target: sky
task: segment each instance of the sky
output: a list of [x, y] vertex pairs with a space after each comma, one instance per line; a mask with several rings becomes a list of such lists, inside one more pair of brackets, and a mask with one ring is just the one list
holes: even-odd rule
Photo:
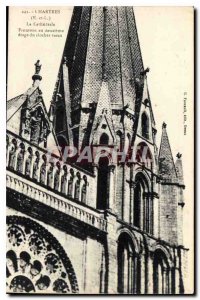
[[[157, 145], [159, 148], [163, 121], [167, 124], [167, 130], [174, 159], [178, 151], [182, 154], [184, 173], [184, 177], [186, 186], [185, 193], [184, 244], [192, 250], [193, 244], [193, 196], [193, 182], [194, 178], [193, 169], [193, 114], [194, 109], [193, 84], [193, 13], [191, 8], [187, 7], [134, 7], [136, 22], [144, 66], [150, 68], [148, 75], [148, 83], [150, 94], [157, 130]], [[15, 7], [10, 10], [9, 21], [8, 68], [8, 92], [7, 99], [9, 99], [23, 93], [31, 86], [32, 82], [31, 78], [34, 73], [34, 64], [38, 58], [42, 64], [41, 74], [43, 78], [41, 83], [41, 87], [45, 103], [48, 109], [52, 96], [69, 25], [73, 7], [55, 7], [52, 9], [60, 9], [60, 15], [50, 15], [52, 19], [47, 22], [55, 22], [56, 26], [53, 28], [64, 30], [62, 37], [47, 38], [37, 37], [18, 37], [19, 29], [38, 28], [27, 25], [32, 22], [31, 17], [36, 16], [38, 23], [40, 14], [36, 14], [29, 7], [29, 14], [19, 7]], [[186, 135], [184, 135], [184, 97], [186, 97], [187, 121], [186, 119], [187, 130]]]

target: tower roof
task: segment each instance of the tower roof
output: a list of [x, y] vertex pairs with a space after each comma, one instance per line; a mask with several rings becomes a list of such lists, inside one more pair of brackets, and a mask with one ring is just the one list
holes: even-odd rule
[[166, 129], [167, 126], [166, 123], [163, 123], [162, 128], [162, 134], [160, 147], [159, 156], [159, 173], [164, 179], [175, 180], [177, 179], [176, 171], [173, 158], [169, 141], [168, 136]]
[[33, 76], [32, 77], [33, 83], [31, 87], [24, 93], [18, 96], [11, 99], [7, 100], [7, 123], [12, 117], [24, 103], [27, 99], [27, 97], [31, 97], [32, 94], [39, 88], [40, 82], [42, 79], [41, 75], [40, 77], [40, 73], [41, 67], [40, 60], [36, 60], [38, 61], [34, 64], [35, 66], [35, 72]]
[[[132, 7], [75, 7], [73, 13], [66, 43], [63, 54], [63, 58], [66, 57], [69, 71], [69, 83], [72, 109], [78, 107], [84, 103], [84, 106], [98, 101], [103, 77], [106, 76], [108, 83], [112, 107], [121, 108], [128, 103], [133, 110], [136, 98], [135, 82], [139, 79], [143, 70], [143, 63], [138, 38], [134, 15]], [[62, 80], [60, 74], [57, 81]]]

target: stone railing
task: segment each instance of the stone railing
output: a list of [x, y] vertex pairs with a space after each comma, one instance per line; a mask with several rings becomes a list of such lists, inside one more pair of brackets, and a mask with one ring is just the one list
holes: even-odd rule
[[33, 145], [24, 139], [8, 131], [7, 132], [7, 169], [21, 174], [26, 178], [55, 191], [64, 195], [71, 199], [87, 204], [87, 195], [89, 195], [90, 183], [94, 180], [93, 176], [88, 173], [69, 164], [64, 163], [59, 157], [48, 152], [43, 149]]
[[102, 231], [106, 231], [107, 224], [105, 219], [103, 219], [103, 214], [101, 218], [101, 214], [87, 207], [81, 207], [81, 204], [75, 203], [60, 195], [55, 194], [53, 191], [48, 191], [43, 187], [33, 182], [26, 179], [23, 179], [17, 174], [7, 171], [6, 180], [6, 184], [9, 189], [15, 190], [19, 193], [23, 194], [48, 206], [66, 214], [72, 217], [90, 225]]

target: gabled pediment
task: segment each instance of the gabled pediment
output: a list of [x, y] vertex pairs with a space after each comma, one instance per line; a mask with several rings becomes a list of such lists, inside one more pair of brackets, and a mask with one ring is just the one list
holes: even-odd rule
[[[17, 97], [8, 100], [7, 105], [8, 109], [7, 114], [7, 129], [16, 134], [22, 137], [28, 141], [39, 146], [43, 148], [48, 148], [48, 151], [53, 151], [55, 154], [60, 155], [60, 151], [58, 147], [57, 139], [51, 122], [50, 122], [42, 94], [42, 92], [39, 87], [39, 83], [42, 78], [39, 74], [39, 72], [37, 69], [36, 72], [33, 76], [33, 83], [31, 87], [23, 94]], [[36, 68], [38, 68], [39, 62], [36, 63]]]
[[137, 134], [143, 138], [147, 141], [154, 143], [154, 135], [156, 131], [155, 126], [155, 122], [152, 109], [150, 97], [148, 89], [147, 80], [146, 78], [145, 78], [141, 105], [139, 114], [138, 119]]
[[109, 144], [115, 145], [116, 139], [113, 122], [112, 117], [112, 113], [110, 103], [110, 98], [108, 84], [106, 81], [103, 81], [102, 84], [98, 102], [93, 123], [90, 140], [91, 145], [92, 144], [99, 144], [99, 140], [100, 136], [104, 133], [108, 135], [110, 139], [109, 140]]

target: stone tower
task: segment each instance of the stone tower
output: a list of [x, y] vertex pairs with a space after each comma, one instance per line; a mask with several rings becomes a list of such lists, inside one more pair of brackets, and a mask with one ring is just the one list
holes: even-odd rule
[[[80, 148], [86, 145], [98, 143], [98, 136], [101, 130], [98, 121], [102, 114], [104, 108], [104, 115], [108, 115], [107, 120], [109, 129], [105, 130], [110, 138], [109, 143], [113, 144], [117, 143], [116, 138], [117, 132], [121, 133], [123, 140], [129, 134], [131, 140], [133, 137], [133, 128], [136, 123], [140, 106], [145, 75], [136, 28], [134, 16], [132, 8], [122, 7], [76, 7], [74, 10], [62, 59], [59, 73], [52, 102], [52, 106], [58, 108], [54, 114], [55, 121], [63, 119], [63, 124], [62, 128], [57, 128], [57, 134], [62, 133], [69, 144], [69, 135], [73, 137], [73, 144]], [[59, 109], [60, 105], [64, 108], [65, 114]]]
[[[18, 271], [21, 267], [21, 242], [29, 259], [27, 264], [34, 265], [35, 260], [40, 262], [40, 273], [48, 278], [48, 293], [114, 294], [179, 294], [185, 292], [186, 265], [187, 251], [183, 246], [182, 231], [182, 222], [184, 206], [184, 184], [181, 154], [177, 153], [177, 159], [175, 163], [173, 157], [165, 123], [163, 123], [161, 143], [159, 152], [156, 143], [156, 127], [147, 80], [149, 69], [144, 67], [137, 32], [134, 14], [132, 7], [75, 7], [73, 13], [69, 30], [49, 111], [47, 114], [44, 100], [39, 85], [41, 64], [37, 61], [32, 87], [25, 93], [8, 101], [7, 149], [8, 263], [12, 258], [18, 265], [17, 274], [13, 274], [13, 267], [7, 274], [8, 291], [12, 291], [28, 281], [32, 291], [41, 292], [28, 272], [22, 272], [22, 281]], [[64, 156], [65, 146], [76, 147], [77, 153], [75, 160], [69, 160]], [[79, 160], [85, 149], [92, 152], [92, 159], [83, 163]], [[56, 149], [49, 160], [48, 150], [52, 148]]]

